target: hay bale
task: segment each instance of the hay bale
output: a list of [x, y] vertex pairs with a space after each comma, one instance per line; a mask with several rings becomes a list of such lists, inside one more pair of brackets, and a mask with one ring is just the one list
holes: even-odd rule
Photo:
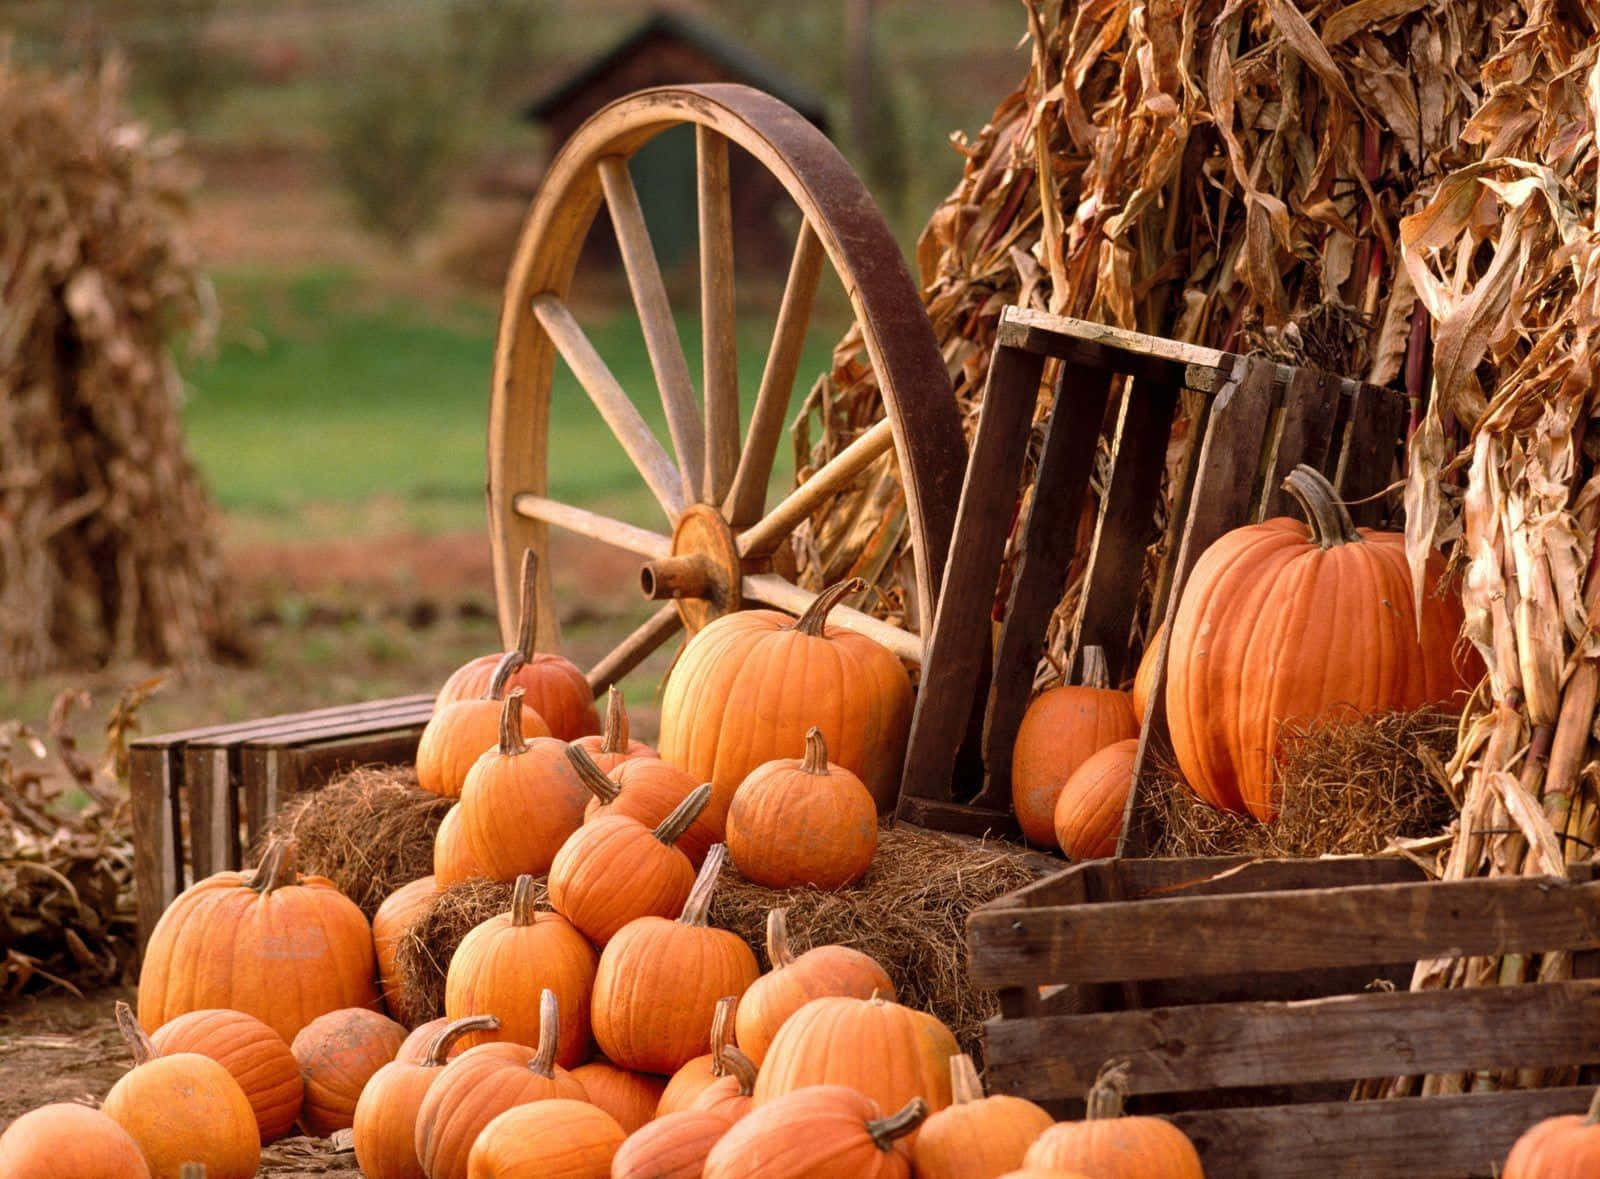
[[[448, 965], [462, 939], [477, 925], [496, 915], [511, 911], [512, 885], [480, 878], [457, 883], [439, 891], [430, 906], [414, 921], [396, 949], [396, 964], [405, 1010], [390, 1013], [409, 1028], [443, 1015], [445, 981]], [[536, 895], [536, 905], [547, 905], [541, 877]]]
[[360, 767], [319, 790], [297, 796], [274, 816], [252, 850], [250, 864], [257, 863], [269, 840], [290, 835], [298, 842], [300, 871], [327, 876], [371, 918], [383, 901], [398, 887], [431, 873], [434, 835], [454, 801], [419, 789], [414, 767]]
[[1221, 811], [1200, 800], [1185, 784], [1169, 750], [1161, 749], [1152, 777], [1151, 804], [1158, 814], [1161, 834], [1154, 855], [1184, 857], [1244, 854], [1273, 858], [1382, 853], [1394, 840], [1439, 834], [1457, 814], [1442, 765], [1455, 744], [1457, 718], [1437, 710], [1384, 713], [1352, 723], [1297, 730], [1285, 738], [1287, 757], [1281, 770], [1284, 804], [1277, 822], [1265, 825], [1248, 816]]

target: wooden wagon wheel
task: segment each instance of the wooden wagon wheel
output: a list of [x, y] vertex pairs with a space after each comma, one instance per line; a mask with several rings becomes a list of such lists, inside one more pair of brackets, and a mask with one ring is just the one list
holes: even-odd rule
[[[512, 640], [523, 548], [543, 553], [550, 524], [643, 557], [641, 585], [648, 597], [670, 600], [587, 673], [596, 692], [619, 679], [678, 631], [753, 603], [800, 613], [814, 596], [773, 571], [772, 554], [821, 503], [893, 446], [900, 466], [913, 545], [918, 617], [930, 627], [964, 467], [964, 444], [950, 383], [930, 323], [895, 242], [863, 185], [833, 145], [798, 113], [766, 94], [740, 85], [716, 84], [644, 90], [607, 106], [579, 128], [556, 157], [529, 214], [508, 281], [495, 359], [488, 443], [490, 525], [502, 632]], [[851, 301], [884, 399], [886, 416], [769, 510], [766, 494], [823, 262], [832, 265]], [[742, 438], [734, 347], [735, 306], [728, 144], [748, 151], [790, 194], [803, 217], [754, 408]], [[647, 141], [677, 125], [695, 126], [705, 384], [703, 414], [692, 383], [627, 161]], [[563, 358], [626, 452], [665, 515], [670, 531], [655, 532], [547, 497], [550, 391], [556, 354]], [[609, 210], [676, 454], [670, 457], [569, 310], [566, 300], [587, 232], [603, 202]], [[912, 661], [921, 660], [922, 638], [859, 611], [836, 609], [830, 621], [871, 635]], [[540, 561], [540, 648], [552, 651], [558, 642], [548, 561]]]

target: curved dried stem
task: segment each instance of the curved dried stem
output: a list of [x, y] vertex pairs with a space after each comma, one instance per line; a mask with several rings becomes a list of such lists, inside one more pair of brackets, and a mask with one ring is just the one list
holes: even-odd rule
[[576, 772], [581, 783], [603, 804], [613, 803], [620, 795], [621, 789], [598, 765], [584, 749], [574, 743], [566, 748], [567, 759]]
[[1086, 1120], [1102, 1120], [1122, 1116], [1128, 1090], [1128, 1082], [1132, 1066], [1130, 1059], [1105, 1063], [1086, 1097]]
[[732, 1044], [725, 1044], [718, 1050], [717, 1059], [721, 1066], [720, 1075], [732, 1074], [738, 1082], [740, 1096], [752, 1097], [758, 1071], [756, 1063]]
[[724, 996], [716, 1002], [710, 1036], [710, 1045], [712, 1062], [710, 1069], [713, 1076], [722, 1076], [725, 1072], [722, 1055], [723, 1048], [732, 1045], [738, 996]]
[[1347, 543], [1361, 543], [1362, 539], [1348, 511], [1331, 483], [1315, 468], [1303, 463], [1297, 465], [1284, 480], [1282, 487], [1294, 497], [1305, 513], [1312, 540], [1323, 550]]
[[655, 828], [653, 833], [656, 839], [665, 844], [672, 845], [690, 828], [709, 803], [712, 793], [711, 783], [705, 783], [693, 791]]
[[1100, 689], [1109, 688], [1109, 674], [1104, 649], [1097, 645], [1086, 645], [1082, 652], [1082, 667], [1080, 681], [1083, 686]]
[[795, 960], [790, 941], [787, 923], [787, 907], [780, 907], [769, 910], [766, 927], [766, 948], [771, 970], [776, 971], [791, 965]]
[[518, 875], [515, 881], [510, 911], [511, 923], [514, 927], [523, 927], [534, 924], [536, 912], [537, 879], [533, 876], [528, 874]]
[[806, 747], [801, 767], [802, 772], [813, 775], [827, 775], [829, 766], [828, 751], [821, 729], [813, 725], [806, 733]]
[[526, 662], [519, 650], [505, 652], [495, 667], [485, 698], [498, 701], [504, 697], [510, 679]]
[[983, 1088], [975, 1065], [970, 1056], [964, 1053], [951, 1055], [949, 1062], [952, 1086], [953, 1102], [959, 1104], [984, 1100]]
[[863, 578], [853, 577], [837, 583], [823, 590], [794, 624], [793, 629], [813, 637], [824, 637], [828, 613], [848, 595], [866, 588], [867, 584]]
[[133, 1058], [133, 1068], [141, 1067], [159, 1056], [149, 1036], [143, 1029], [129, 1004], [120, 1000], [115, 1004], [115, 1019], [119, 1030]]
[[630, 745], [629, 732], [629, 720], [622, 692], [614, 684], [608, 688], [607, 708], [603, 728], [603, 736], [600, 752], [610, 754], [626, 754]]
[[525, 740], [522, 724], [522, 703], [525, 691], [519, 687], [507, 693], [501, 715], [499, 734], [498, 753], [502, 756], [518, 756], [526, 752], [528, 747]]
[[539, 1037], [535, 1055], [528, 1065], [529, 1070], [547, 1078], [553, 1077], [559, 1038], [559, 1012], [557, 998], [552, 989], [546, 988], [541, 991]]
[[878, 1148], [886, 1152], [891, 1150], [896, 1140], [911, 1133], [925, 1120], [929, 1111], [928, 1103], [920, 1097], [911, 1099], [900, 1111], [887, 1117], [868, 1122], [866, 1129]]
[[702, 865], [679, 919], [680, 923], [702, 927], [708, 924], [710, 904], [716, 887], [718, 877], [726, 859], [727, 851], [725, 844], [717, 843], [710, 848]]
[[446, 1063], [450, 1049], [463, 1037], [478, 1031], [496, 1030], [500, 1027], [500, 1019], [491, 1013], [465, 1017], [452, 1021], [439, 1031], [430, 1043], [421, 1062], [423, 1067], [441, 1067]]
[[534, 550], [530, 547], [524, 550], [521, 569], [518, 626], [516, 649], [523, 657], [524, 662], [531, 661], [536, 652], [538, 559]]
[[279, 888], [300, 882], [297, 870], [297, 843], [292, 839], [279, 838], [270, 843], [247, 887], [263, 895], [267, 895]]

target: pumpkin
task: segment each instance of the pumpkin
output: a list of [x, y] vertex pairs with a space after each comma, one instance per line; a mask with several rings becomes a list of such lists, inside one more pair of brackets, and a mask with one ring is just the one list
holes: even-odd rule
[[399, 944], [415, 920], [430, 908], [438, 891], [434, 875], [427, 875], [403, 885], [390, 894], [377, 909], [372, 920], [372, 934], [382, 997], [389, 1012], [398, 1019], [407, 1008], [396, 961]]
[[459, 803], [447, 811], [435, 834], [433, 854], [434, 879], [437, 888], [442, 889], [467, 880], [487, 878], [487, 871], [472, 855], [466, 843], [461, 807]]
[[732, 1125], [717, 1113], [700, 1110], [684, 1110], [663, 1116], [631, 1134], [614, 1156], [610, 1179], [700, 1179], [709, 1152]]
[[289, 1047], [277, 1033], [253, 1016], [221, 1008], [190, 1012], [158, 1028], [150, 1038], [156, 1054], [163, 1057], [183, 1053], [197, 1053], [219, 1062], [240, 1086], [250, 1104], [257, 1123], [260, 1142], [265, 1145], [287, 1134], [300, 1114], [304, 1088], [298, 1064]]
[[1112, 743], [1140, 735], [1130, 694], [1107, 687], [1104, 655], [1099, 647], [1086, 647], [1084, 655], [1084, 684], [1053, 687], [1035, 698], [1027, 708], [1014, 741], [1012, 769], [1012, 800], [1014, 813], [1027, 841], [1042, 846], [1055, 846], [1054, 815], [1057, 799], [1068, 778], [1092, 755]]
[[758, 1066], [763, 1063], [774, 1036], [787, 1018], [812, 999], [827, 996], [842, 996], [869, 999], [876, 994], [892, 1001], [895, 997], [894, 985], [880, 964], [864, 952], [838, 944], [815, 947], [796, 958], [790, 947], [785, 908], [769, 910], [765, 944], [771, 969], [751, 986], [739, 1002], [736, 1027], [738, 1045]]
[[446, 1018], [441, 1016], [418, 1025], [410, 1031], [395, 1057], [393, 1062], [415, 1064], [422, 1062], [427, 1056], [436, 1037], [451, 1022]]
[[[417, 782], [422, 789], [445, 797], [460, 797], [468, 773], [482, 754], [496, 746], [499, 737], [504, 699], [510, 690], [509, 679], [521, 662], [521, 655], [514, 651], [504, 655], [484, 696], [449, 703], [434, 711], [422, 733], [416, 755]], [[521, 725], [524, 736], [550, 737], [550, 727], [537, 712], [523, 703]]]
[[1156, 674], [1158, 654], [1165, 632], [1166, 624], [1163, 620], [1149, 635], [1135, 673], [1131, 694], [1132, 703], [1136, 719], [1142, 724], [1147, 717], [1149, 703], [1157, 689]]
[[1048, 1112], [1024, 1098], [1004, 1095], [985, 1097], [972, 1059], [964, 1053], [950, 1057], [952, 1105], [931, 1115], [922, 1126], [912, 1148], [912, 1160], [917, 1179], [991, 1179], [1020, 1166], [1031, 1143], [1055, 1121]]
[[[583, 749], [569, 745], [566, 755], [591, 795], [584, 814], [586, 823], [607, 815], [626, 815], [649, 827], [654, 827], [674, 811], [697, 787], [698, 783], [686, 773], [660, 759], [642, 758], [626, 760], [609, 774], [602, 772]], [[677, 841], [677, 845], [696, 869], [703, 863], [707, 850], [720, 836], [721, 826], [710, 821], [709, 808], [700, 813]]]
[[[559, 914], [534, 910], [534, 878], [524, 875], [515, 883], [510, 913], [494, 916], [471, 930], [461, 941], [446, 972], [445, 1013], [452, 1020], [475, 1014], [493, 1013], [501, 1017], [500, 1039], [516, 1044], [536, 1043], [546, 1022], [540, 1008], [542, 991], [551, 989], [567, 1017], [562, 1021], [555, 1061], [567, 1069], [587, 1059], [591, 1046], [589, 1007], [596, 976], [596, 952], [580, 932]], [[478, 1032], [466, 1042], [477, 1045], [489, 1037]]]
[[1512, 1146], [1501, 1174], [1501, 1179], [1575, 1179], [1600, 1173], [1600, 1091], [1597, 1092], [1586, 1115], [1563, 1115], [1542, 1120], [1523, 1133]]
[[820, 727], [835, 761], [862, 779], [881, 812], [891, 809], [896, 801], [909, 731], [913, 697], [909, 676], [896, 656], [870, 638], [826, 624], [827, 613], [846, 595], [865, 588], [865, 582], [854, 578], [824, 590], [797, 621], [773, 609], [744, 610], [715, 619], [692, 637], [680, 653], [663, 693], [659, 745], [663, 758], [685, 770], [697, 782], [711, 780], [714, 790], [712, 817], [719, 830], [737, 789], [751, 771], [770, 760], [802, 756], [810, 727]]
[[255, 872], [222, 871], [194, 884], [169, 905], [153, 928], [143, 956], [138, 989], [138, 1014], [148, 1031], [190, 1011], [217, 1008], [243, 1011], [269, 1025], [287, 1044], [311, 1019], [338, 1008], [376, 1005], [375, 962], [370, 926], [360, 909], [323, 876], [300, 877], [295, 870], [296, 846], [291, 839], [272, 843]]
[[17, 1117], [0, 1136], [0, 1175], [31, 1179], [150, 1179], [150, 1171], [139, 1145], [120, 1124], [102, 1112], [83, 1105], [67, 1102], [46, 1105]]
[[536, 1048], [504, 1041], [472, 1047], [444, 1067], [425, 1094], [416, 1115], [414, 1147], [428, 1179], [467, 1179], [469, 1153], [482, 1130], [501, 1113], [520, 1104], [562, 1098], [586, 1101], [588, 1096], [581, 1083], [554, 1062], [560, 1035], [559, 1003], [553, 991], [545, 989], [539, 998], [541, 1018]]
[[703, 1172], [704, 1179], [746, 1179], [757, 1174], [763, 1179], [831, 1179], [836, 1176], [858, 1179], [908, 1179], [911, 1172], [905, 1139], [927, 1115], [927, 1104], [916, 1097], [893, 1115], [883, 1118], [878, 1102], [855, 1090], [841, 1085], [817, 1085], [794, 1091], [757, 1109], [734, 1125], [711, 1150]]
[[741, 874], [753, 882], [774, 889], [813, 887], [832, 891], [860, 879], [870, 866], [877, 844], [877, 812], [873, 797], [855, 774], [830, 762], [821, 729], [813, 727], [806, 733], [806, 753], [802, 759], [777, 759], [756, 767], [738, 788], [728, 813], [725, 833], [730, 854]]
[[[1184, 778], [1199, 796], [1217, 807], [1271, 821], [1278, 811], [1275, 777], [1281, 727], [1446, 703], [1467, 684], [1451, 650], [1464, 616], [1457, 595], [1424, 596], [1420, 634], [1402, 534], [1356, 529], [1325, 477], [1301, 464], [1284, 483], [1306, 511], [1308, 526], [1283, 518], [1232, 530], [1203, 552], [1184, 588], [1173, 623], [1167, 666], [1166, 704], [1173, 748]], [[1430, 558], [1429, 580], [1442, 576], [1442, 560]]]
[[138, 1145], [153, 1179], [178, 1179], [183, 1163], [197, 1161], [205, 1164], [212, 1179], [250, 1179], [256, 1174], [260, 1152], [260, 1134], [254, 1113], [241, 1087], [218, 1061], [193, 1052], [160, 1057], [127, 1003], [116, 1003], [116, 1020], [133, 1056], [134, 1067], [117, 1081], [104, 1100], [103, 1112], [122, 1127]]
[[1077, 1169], [1101, 1179], [1203, 1179], [1204, 1171], [1194, 1146], [1181, 1130], [1159, 1117], [1123, 1117], [1122, 1113], [1128, 1070], [1127, 1061], [1104, 1067], [1086, 1098], [1086, 1119], [1080, 1122], [1058, 1123], [1042, 1132], [1025, 1152], [1023, 1166], [1069, 1171]]
[[666, 1083], [663, 1078], [620, 1068], [608, 1061], [595, 1060], [573, 1069], [572, 1074], [583, 1086], [589, 1101], [611, 1115], [630, 1134], [653, 1119]]
[[884, 999], [822, 997], [806, 1003], [779, 1027], [761, 1067], [754, 1094], [757, 1107], [808, 1085], [847, 1085], [873, 1098], [881, 1107], [898, 1109], [914, 1096], [924, 1098], [935, 1113], [952, 1103], [948, 1059], [960, 1051], [953, 1033], [936, 1017]]
[[736, 1009], [742, 1001], [737, 996], [724, 996], [718, 1000], [714, 1012], [709, 1039], [710, 1051], [692, 1059], [673, 1073], [663, 1092], [656, 1111], [657, 1118], [689, 1109], [703, 1090], [726, 1073], [720, 1049], [733, 1042]]
[[680, 913], [694, 883], [696, 873], [688, 858], [675, 844], [709, 802], [711, 788], [706, 784], [692, 793], [653, 830], [632, 818], [615, 813], [585, 823], [560, 849], [549, 871], [548, 890], [551, 906], [575, 925], [592, 943], [603, 947], [617, 931], [634, 918], [650, 915], [665, 917]]
[[374, 1011], [360, 1008], [351, 1008], [328, 1013], [311, 1022], [296, 1036], [291, 1047], [305, 1083], [305, 1096], [299, 1122], [312, 1136], [325, 1137], [352, 1126], [356, 1105], [364, 1086], [378, 1069], [394, 1060], [407, 1035], [405, 1027]]
[[427, 1179], [416, 1150], [415, 1137], [416, 1120], [424, 1098], [445, 1065], [450, 1052], [462, 1036], [478, 1030], [497, 1029], [499, 1020], [493, 1015], [481, 1015], [447, 1023], [433, 1035], [423, 1056], [417, 1060], [404, 1060], [399, 1056], [376, 1071], [367, 1082], [356, 1105], [353, 1122], [353, 1142], [358, 1164], [365, 1179]]
[[[531, 549], [524, 551], [517, 645], [518, 664], [506, 687], [523, 689], [527, 704], [542, 717], [555, 737], [567, 742], [601, 731], [592, 691], [582, 670], [562, 656], [535, 651], [537, 624], [537, 558]], [[435, 711], [457, 702], [482, 698], [507, 652], [478, 656], [450, 674], [436, 697]]]
[[500, 1115], [485, 1128], [471, 1150], [468, 1179], [608, 1179], [613, 1158], [627, 1136], [612, 1116], [592, 1104], [576, 1100], [552, 1099], [513, 1108]]
[[584, 736], [570, 743], [584, 751], [603, 773], [610, 774], [625, 761], [637, 758], [659, 758], [659, 753], [651, 746], [630, 738], [629, 721], [623, 694], [620, 689], [613, 685], [608, 690], [607, 707], [600, 735]]
[[537, 737], [531, 742], [524, 740], [520, 688], [508, 693], [502, 706], [498, 744], [482, 754], [466, 775], [459, 806], [463, 852], [491, 879], [509, 882], [524, 874], [544, 875], [564, 841], [582, 824], [587, 793], [565, 758], [566, 743], [550, 737]]
[[726, 1117], [730, 1124], [744, 1117], [752, 1108], [754, 1087], [758, 1076], [757, 1065], [734, 1045], [725, 1045], [721, 1050], [724, 1075], [716, 1079], [697, 1096], [689, 1108], [696, 1110], [713, 1112]]
[[637, 1071], [670, 1074], [694, 1057], [708, 1038], [718, 998], [742, 995], [759, 973], [753, 952], [736, 934], [707, 926], [708, 909], [726, 853], [724, 844], [712, 846], [679, 919], [645, 916], [628, 923], [608, 943], [601, 954], [593, 988], [592, 1013], [595, 1037], [607, 1059]]
[[1003, 1173], [998, 1179], [1093, 1179], [1081, 1172], [1060, 1170], [1053, 1168], [1043, 1168], [1025, 1167]]
[[1091, 756], [1067, 779], [1057, 800], [1054, 821], [1056, 839], [1062, 851], [1072, 860], [1087, 860], [1114, 855], [1121, 832], [1139, 743], [1136, 737], [1112, 744]]

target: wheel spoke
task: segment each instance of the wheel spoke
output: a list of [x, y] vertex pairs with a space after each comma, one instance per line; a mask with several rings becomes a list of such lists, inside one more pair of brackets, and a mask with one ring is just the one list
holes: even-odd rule
[[689, 372], [659, 267], [625, 158], [613, 156], [600, 160], [598, 170], [669, 427], [679, 465], [685, 502], [697, 502], [704, 448], [703, 429]]
[[635, 465], [670, 520], [675, 521], [685, 505], [680, 475], [633, 403], [564, 304], [552, 295], [539, 295], [532, 300], [532, 311]]
[[513, 508], [523, 517], [541, 521], [614, 547], [651, 558], [663, 558], [671, 554], [671, 538], [629, 524], [527, 492], [516, 495]]
[[587, 681], [593, 693], [598, 694], [626, 675], [647, 658], [683, 626], [676, 604], [669, 603], [657, 611], [643, 624], [629, 635], [587, 673]]
[[[921, 637], [853, 608], [838, 606], [828, 613], [829, 624], [859, 633], [885, 646], [901, 659], [921, 665], [923, 646]], [[763, 602], [797, 615], [802, 614], [817, 595], [799, 587], [777, 574], [754, 574], [743, 576], [741, 590], [745, 598]]]
[[795, 489], [768, 514], [738, 537], [739, 552], [743, 557], [770, 551], [824, 503], [827, 498], [846, 485], [875, 460], [893, 446], [892, 428], [889, 420], [883, 419], [870, 428]]
[[759, 519], [764, 508], [768, 482], [790, 400], [825, 256], [821, 242], [808, 220], [803, 222], [798, 236], [760, 387], [732, 487], [724, 502], [724, 514], [735, 528], [747, 526]]
[[706, 438], [701, 491], [704, 502], [718, 504], [727, 492], [739, 460], [739, 401], [736, 335], [735, 279], [733, 249], [728, 140], [709, 127], [696, 127], [701, 303]]

